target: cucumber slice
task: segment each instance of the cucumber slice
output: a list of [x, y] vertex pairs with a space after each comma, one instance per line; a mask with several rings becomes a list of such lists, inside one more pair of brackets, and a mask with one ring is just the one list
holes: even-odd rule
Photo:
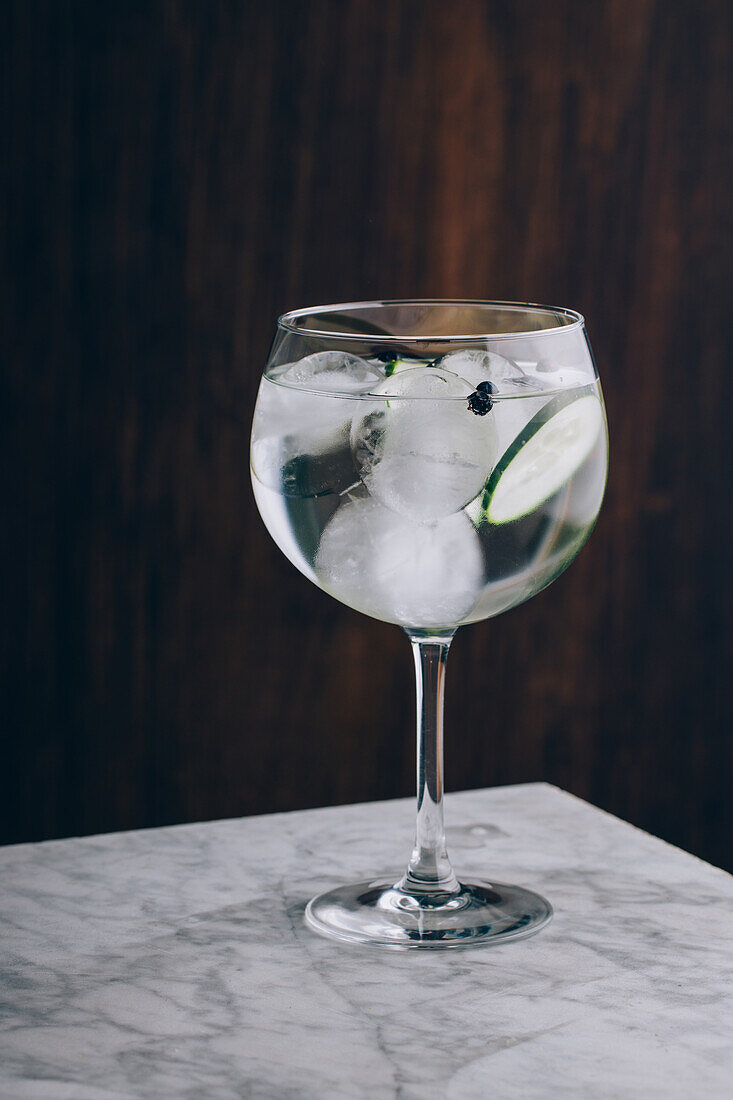
[[431, 364], [431, 360], [426, 360], [412, 359], [408, 360], [404, 359], [395, 359], [384, 364], [384, 368], [386, 377], [390, 377], [397, 373], [420, 366], [427, 366]]
[[489, 522], [498, 525], [517, 520], [530, 513], [560, 490], [590, 455], [602, 428], [603, 416], [598, 396], [585, 392], [584, 396], [572, 398], [565, 393], [550, 401], [533, 417], [503, 454], [488, 481], [482, 500], [483, 509]]

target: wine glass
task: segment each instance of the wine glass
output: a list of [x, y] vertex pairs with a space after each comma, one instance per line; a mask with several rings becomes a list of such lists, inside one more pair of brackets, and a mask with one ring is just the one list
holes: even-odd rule
[[311, 900], [304, 916], [311, 929], [339, 940], [402, 948], [446, 948], [494, 943], [534, 934], [552, 918], [551, 904], [531, 890], [495, 882], [457, 880], [447, 854], [443, 820], [443, 687], [447, 650], [458, 627], [494, 616], [532, 597], [563, 571], [585, 543], [600, 509], [607, 473], [607, 435], [602, 395], [582, 317], [569, 309], [485, 301], [401, 300], [352, 303], [296, 310], [281, 316], [257, 397], [251, 444], [252, 482], [258, 509], [274, 541], [296, 568], [327, 593], [360, 612], [404, 628], [413, 646], [417, 689], [418, 785], [416, 841], [405, 873], [336, 888]]

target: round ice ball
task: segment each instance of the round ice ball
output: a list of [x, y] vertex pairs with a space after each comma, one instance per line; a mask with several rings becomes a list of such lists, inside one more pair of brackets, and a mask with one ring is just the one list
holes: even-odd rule
[[483, 584], [483, 561], [480, 543], [475, 529], [465, 514], [459, 513], [425, 526], [413, 523], [367, 495], [346, 499], [324, 529], [314, 565], [317, 576], [324, 589], [343, 602], [364, 613], [383, 620], [417, 628], [453, 627], [471, 611], [480, 597]]
[[325, 351], [312, 354], [277, 372], [278, 381], [291, 385], [313, 390], [349, 394], [356, 394], [369, 391], [384, 377], [376, 368], [358, 357], [345, 352], [333, 351]]
[[439, 360], [438, 365], [441, 369], [456, 374], [465, 380], [475, 388], [481, 381], [491, 381], [498, 394], [525, 390], [529, 388], [538, 388], [537, 382], [530, 379], [520, 367], [497, 353], [479, 349], [466, 349], [449, 353]]
[[351, 446], [357, 471], [371, 496], [392, 510], [414, 521], [426, 523], [458, 512], [481, 492], [493, 468], [497, 455], [497, 434], [492, 412], [480, 418], [468, 409], [467, 399], [474, 387], [445, 369], [421, 367], [403, 371], [381, 383], [372, 391], [381, 400], [366, 402], [363, 414], [353, 417], [351, 432]]

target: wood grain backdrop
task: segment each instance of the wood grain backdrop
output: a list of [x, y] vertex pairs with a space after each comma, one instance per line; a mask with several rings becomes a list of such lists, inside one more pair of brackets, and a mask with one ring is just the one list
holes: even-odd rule
[[449, 664], [447, 775], [451, 789], [548, 779], [723, 866], [733, 867], [731, 637], [730, 287], [731, 12], [728, 0], [450, 0], [126, 3], [22, 3], [6, 8], [2, 17], [4, 319], [2, 592], [5, 663], [3, 840], [32, 839], [409, 794], [414, 789], [412, 673], [408, 642], [399, 630], [365, 619], [319, 593], [276, 552], [255, 512], [248, 478], [248, 423], [275, 316], [296, 305], [378, 296], [495, 297], [570, 305], [585, 312], [606, 390], [612, 434], [612, 473], [602, 519], [581, 558], [548, 591], [505, 617], [458, 633]]

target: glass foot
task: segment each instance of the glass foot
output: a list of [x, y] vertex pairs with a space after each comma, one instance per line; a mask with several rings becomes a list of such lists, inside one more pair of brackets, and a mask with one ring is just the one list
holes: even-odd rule
[[343, 941], [395, 948], [438, 949], [487, 945], [531, 936], [551, 921], [553, 907], [537, 893], [516, 886], [484, 882], [461, 883], [458, 893], [428, 895], [412, 894], [389, 882], [367, 881], [334, 889], [311, 900], [305, 910], [305, 923], [319, 934]]

